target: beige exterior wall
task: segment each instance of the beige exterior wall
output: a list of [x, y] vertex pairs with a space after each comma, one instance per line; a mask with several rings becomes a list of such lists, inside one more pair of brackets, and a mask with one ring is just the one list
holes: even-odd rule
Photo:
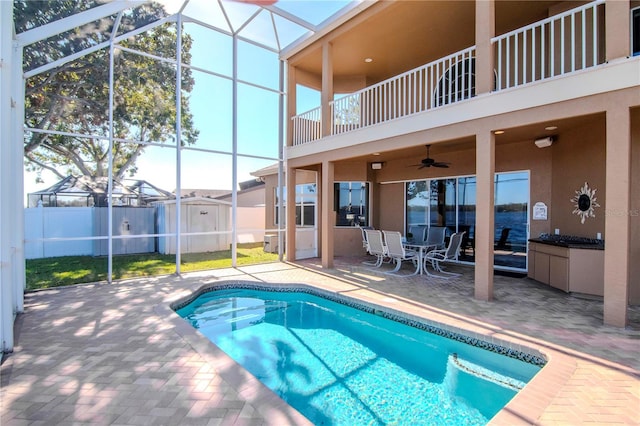
[[[365, 14], [325, 35], [317, 43], [292, 55], [289, 66], [315, 76], [315, 84], [322, 83], [324, 112], [327, 119], [327, 102], [338, 90], [336, 84], [350, 79], [355, 90], [363, 80], [371, 84], [476, 44], [476, 96], [472, 99], [405, 116], [345, 133], [330, 135], [312, 143], [287, 146], [288, 166], [297, 170], [311, 167], [330, 171], [332, 179], [324, 180], [328, 190], [333, 182], [368, 180], [371, 184], [371, 226], [404, 232], [404, 181], [443, 177], [478, 176], [478, 196], [491, 197], [490, 176], [493, 172], [530, 171], [530, 209], [538, 201], [548, 206], [548, 220], [533, 221], [530, 216], [530, 236], [553, 232], [591, 238], [601, 235], [606, 241], [604, 275], [605, 323], [624, 326], [627, 319], [623, 307], [628, 303], [640, 303], [640, 164], [640, 58], [629, 57], [629, 10], [640, 5], [638, 0], [607, 0], [597, 11], [597, 25], [585, 20], [587, 42], [597, 29], [597, 66], [535, 82], [528, 80], [523, 85], [493, 92], [490, 75], [495, 60], [489, 39], [588, 2], [477, 2], [474, 9], [469, 2], [388, 2], [369, 8]], [[438, 33], [438, 43], [413, 43], [407, 40], [418, 35], [416, 28], [403, 30], [394, 19], [406, 23], [416, 13], [425, 22], [440, 7], [455, 15], [458, 25], [447, 24]], [[401, 50], [387, 45], [388, 40], [375, 44], [379, 55], [373, 63], [375, 70], [353, 60], [372, 46], [358, 43], [359, 39], [374, 40], [386, 16], [386, 23], [407, 38]], [[492, 299], [492, 241], [481, 241], [481, 250], [476, 250], [476, 298], [486, 300]], [[322, 233], [324, 241], [331, 241], [336, 256], [362, 253], [358, 230], [333, 228]], [[598, 204], [594, 215], [581, 223], [571, 200], [586, 182], [595, 191]], [[431, 145], [431, 156], [452, 165], [447, 169], [417, 169], [416, 165], [426, 156], [424, 145]], [[493, 203], [484, 199], [477, 201], [479, 221], [492, 219]], [[552, 147], [537, 149], [533, 140], [551, 135], [555, 139]], [[485, 30], [473, 25], [474, 20], [496, 28]], [[382, 170], [371, 170], [370, 162], [383, 162]], [[405, 88], [388, 92], [393, 100]], [[576, 61], [581, 62], [583, 50], [576, 48]], [[555, 56], [553, 64], [557, 71], [559, 56]], [[490, 238], [490, 226], [482, 231]]]
[[[574, 235], [595, 238], [598, 232], [602, 233], [602, 237], [606, 239], [604, 229], [606, 204], [605, 173], [606, 124], [603, 113], [584, 125], [561, 134], [553, 146], [549, 148], [552, 152], [552, 186], [551, 215], [550, 232], [559, 229], [561, 234]], [[588, 218], [583, 225], [579, 217], [572, 213], [574, 206], [570, 201], [574, 196], [576, 191], [583, 187], [586, 181], [590, 188], [596, 189], [596, 197], [600, 207], [595, 209], [596, 218]]]

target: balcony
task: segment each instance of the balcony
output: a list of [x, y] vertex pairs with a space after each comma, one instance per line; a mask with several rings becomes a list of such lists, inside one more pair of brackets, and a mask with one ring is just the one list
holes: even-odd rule
[[[327, 134], [323, 134], [322, 111], [321, 106], [292, 118], [292, 144], [296, 146], [315, 141], [327, 136], [338, 135], [385, 123], [405, 117], [437, 109], [447, 105], [466, 101], [476, 96], [475, 77], [476, 47], [472, 46], [361, 90], [332, 101], [328, 104], [330, 121]], [[493, 93], [530, 85], [542, 81], [554, 79], [603, 64], [605, 60], [604, 48], [605, 40], [604, 0], [599, 0], [493, 38], [491, 41], [495, 57]]]

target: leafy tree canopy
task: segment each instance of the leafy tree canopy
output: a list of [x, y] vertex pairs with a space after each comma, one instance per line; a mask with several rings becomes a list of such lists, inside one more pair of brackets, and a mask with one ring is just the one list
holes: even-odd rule
[[[27, 168], [33, 171], [50, 170], [61, 178], [70, 173], [94, 178], [108, 176], [109, 94], [109, 49], [102, 49], [27, 79], [25, 102], [26, 126], [30, 128], [59, 131], [67, 133], [99, 136], [92, 138], [27, 132], [24, 146]], [[144, 151], [146, 145], [121, 141], [134, 140], [155, 143], [176, 143], [176, 109], [175, 94], [176, 68], [173, 63], [117, 49], [114, 58], [114, 119], [113, 177], [119, 179], [136, 171], [136, 161]], [[30, 70], [109, 40], [113, 31], [116, 16], [110, 16], [24, 48], [24, 70]], [[69, 16], [99, 5], [99, 1], [62, 0], [57, 2], [21, 0], [14, 2], [14, 22], [17, 33]], [[176, 58], [176, 26], [171, 22], [153, 28], [119, 43], [124, 47], [169, 59]], [[189, 94], [195, 84], [189, 68], [182, 68], [181, 144], [194, 144], [198, 136], [189, 107]], [[156, 4], [145, 4], [124, 14], [117, 29], [118, 36], [166, 16], [164, 10]], [[187, 34], [183, 37], [182, 63], [190, 63], [191, 38]]]

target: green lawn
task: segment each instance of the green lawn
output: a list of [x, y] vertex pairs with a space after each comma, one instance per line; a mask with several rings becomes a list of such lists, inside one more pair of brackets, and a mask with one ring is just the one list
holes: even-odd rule
[[[26, 260], [26, 284], [28, 290], [107, 280], [107, 257], [77, 256], [61, 257]], [[175, 255], [143, 254], [113, 256], [113, 279], [170, 274], [175, 273]], [[217, 252], [184, 254], [181, 258], [181, 272], [185, 272], [212, 269], [231, 267], [231, 250]], [[257, 246], [238, 247], [237, 256], [237, 265], [243, 265], [271, 262], [278, 260], [278, 255], [264, 252], [261, 244]]]

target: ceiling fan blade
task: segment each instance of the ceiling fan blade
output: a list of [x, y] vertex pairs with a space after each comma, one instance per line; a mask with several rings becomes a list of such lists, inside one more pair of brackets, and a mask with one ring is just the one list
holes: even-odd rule
[[449, 168], [449, 163], [448, 163], [437, 162], [432, 164], [434, 167], [445, 168]]

